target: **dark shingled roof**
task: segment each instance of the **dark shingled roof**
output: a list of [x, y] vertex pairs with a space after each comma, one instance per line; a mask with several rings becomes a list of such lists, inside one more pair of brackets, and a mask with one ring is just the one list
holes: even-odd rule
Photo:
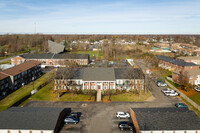
[[194, 112], [184, 108], [134, 108], [132, 109], [135, 113], [138, 125], [140, 130], [145, 131], [159, 130], [163, 131], [164, 130], [200, 130], [200, 120]]
[[89, 54], [25, 54], [23, 55], [20, 56], [26, 59], [87, 59], [89, 58]]
[[168, 57], [160, 55], [156, 57], [159, 59], [170, 63], [180, 66], [199, 66], [193, 63], [183, 62], [185, 61], [175, 59]]
[[83, 81], [115, 81], [115, 76], [114, 69], [112, 68], [85, 68], [84, 70], [83, 77]]
[[24, 54], [20, 56], [24, 58], [27, 59], [51, 59], [54, 54]]
[[56, 124], [60, 114], [64, 109], [65, 108], [49, 108], [23, 107], [13, 107], [11, 108], [10, 108], [1, 112], [0, 113], [0, 129], [15, 129], [40, 130], [54, 130], [56, 126]]
[[70, 79], [83, 79], [83, 68], [60, 68], [57, 70], [57, 74], [56, 79], [60, 79], [60, 74], [58, 73], [66, 74], [66, 78], [67, 80], [70, 76]]
[[144, 79], [144, 75], [142, 71], [140, 69], [134, 68], [116, 68], [114, 69], [115, 73], [115, 78], [118, 79], [131, 79], [132, 76], [128, 76], [132, 73], [129, 72], [134, 72], [132, 74], [134, 75], [135, 79]]
[[88, 59], [89, 58], [89, 54], [55, 54], [53, 57], [53, 59]]

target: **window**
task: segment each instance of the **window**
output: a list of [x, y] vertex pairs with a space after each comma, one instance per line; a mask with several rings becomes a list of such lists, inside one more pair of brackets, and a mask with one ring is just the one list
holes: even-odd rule
[[107, 86], [104, 86], [104, 89], [107, 89]]
[[142, 80], [140, 80], [140, 83], [143, 84], [145, 82]]

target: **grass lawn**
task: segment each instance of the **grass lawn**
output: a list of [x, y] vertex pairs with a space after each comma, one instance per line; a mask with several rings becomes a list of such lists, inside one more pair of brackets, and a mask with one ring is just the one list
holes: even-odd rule
[[[1, 111], [11, 106], [22, 98], [30, 94], [30, 93], [33, 89], [33, 84], [32, 82], [27, 85], [24, 85], [26, 86], [20, 88], [9, 95], [0, 101], [0, 111]], [[38, 79], [34, 81], [34, 87], [36, 88], [40, 86], [40, 85], [44, 83], [52, 77], [52, 72], [50, 73], [48, 73], [44, 75]]]
[[[88, 101], [88, 100], [90, 97], [90, 95], [76, 94], [67, 93], [63, 94], [60, 98], [56, 97], [58, 96], [58, 93], [53, 91], [53, 82], [51, 82], [51, 83], [47, 85], [41, 89], [34, 95], [30, 97], [27, 101], [22, 104], [22, 105], [29, 101], [54, 101], [52, 102], [59, 101]], [[94, 101], [94, 95], [91, 100], [92, 101]]]
[[7, 61], [0, 62], [0, 65], [5, 64], [11, 64], [11, 60], [7, 60]]
[[192, 100], [199, 105], [200, 105], [200, 93], [196, 91], [193, 89], [188, 89], [187, 91], [180, 89], [180, 86], [178, 84], [174, 83], [173, 82], [166, 79], [166, 80], [174, 86], [180, 91], [187, 96]]
[[[142, 92], [139, 97], [137, 94], [126, 93], [122, 94], [114, 95], [111, 96], [111, 101], [122, 101], [129, 102], [127, 101], [131, 102], [144, 101], [146, 100], [151, 96], [153, 95], [149, 92], [148, 92], [145, 94]], [[103, 100], [108, 100], [109, 98], [109, 96], [105, 96], [104, 95]]]
[[92, 55], [95, 55], [97, 59], [102, 59], [103, 55], [100, 51], [99, 53], [96, 51], [74, 51], [76, 52], [71, 52], [69, 53], [76, 54], [89, 54], [91, 58], [92, 57], [94, 56]]

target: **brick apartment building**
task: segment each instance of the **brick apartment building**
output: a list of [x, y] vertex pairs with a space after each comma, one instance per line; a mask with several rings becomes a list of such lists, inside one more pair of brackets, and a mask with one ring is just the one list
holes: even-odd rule
[[16, 65], [22, 63], [26, 61], [33, 60], [40, 61], [44, 67], [47, 66], [61, 67], [65, 66], [65, 65], [67, 61], [75, 63], [79, 65], [88, 65], [89, 61], [89, 54], [23, 54], [25, 55], [17, 56], [11, 59], [11, 64]]
[[[172, 78], [173, 82], [178, 83], [179, 83], [181, 79], [179, 78], [182, 78], [184, 75], [184, 79], [185, 77], [187, 81], [192, 85], [200, 85], [200, 69], [192, 69], [184, 71], [182, 73], [179, 71], [173, 71], [172, 74]], [[179, 76], [182, 74], [183, 74], [183, 76]]]
[[185, 61], [180, 60], [169, 57], [163, 56], [161, 55], [156, 57], [159, 59], [159, 67], [161, 67], [165, 69], [167, 69], [171, 71], [183, 71], [191, 69], [199, 69], [199, 66], [197, 64], [185, 62]]
[[41, 63], [37, 61], [28, 61], [23, 63], [22, 63], [11, 68], [7, 69], [6, 69], [0, 72], [0, 78], [1, 88], [0, 92], [2, 96], [5, 93], [13, 91], [27, 84], [33, 80], [34, 80], [41, 76], [42, 72], [41, 67]]
[[[77, 73], [69, 78], [62, 77], [64, 78], [58, 77], [57, 76], [54, 82], [54, 90], [58, 90], [59, 89], [64, 91], [67, 89], [71, 89], [74, 87], [77, 89], [99, 89], [103, 90], [110, 89], [137, 89], [144, 89], [144, 75], [140, 69], [134, 69], [133, 72], [133, 78], [132, 78], [128, 75], [127, 74], [127, 69], [129, 68], [84, 68], [80, 69], [75, 69], [71, 71], [75, 71], [75, 73]], [[60, 73], [62, 73], [61, 67], [60, 70], [57, 71]]]

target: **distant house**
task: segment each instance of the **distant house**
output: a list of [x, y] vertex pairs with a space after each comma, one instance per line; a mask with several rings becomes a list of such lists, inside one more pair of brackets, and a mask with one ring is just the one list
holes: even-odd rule
[[10, 108], [1, 112], [0, 113], [0, 133], [59, 133], [60, 130], [65, 116], [71, 112], [71, 109], [69, 108], [53, 108], [33, 107], [13, 107], [11, 108]]
[[58, 54], [64, 52], [65, 49], [64, 42], [57, 43], [50, 40], [48, 40], [48, 53]]
[[182, 56], [184, 57], [180, 57], [176, 58], [182, 60], [186, 62], [189, 62], [200, 65], [200, 57], [198, 56]]
[[175, 59], [173, 58], [160, 55], [161, 56], [157, 56], [158, 59], [160, 60], [158, 65], [160, 66], [158, 67], [161, 67], [165, 69], [171, 70], [172, 72], [172, 70], [177, 71], [182, 71], [192, 69], [199, 69], [199, 66], [193, 63], [189, 63], [184, 61]]
[[131, 109], [130, 110], [131, 118], [136, 131], [134, 132], [139, 133], [200, 133], [200, 120], [196, 114], [192, 111], [186, 108], [133, 108]]
[[23, 54], [25, 55], [18, 56], [11, 59], [11, 64], [16, 65], [23, 62], [27, 61], [32, 60], [40, 61], [42, 64], [42, 66], [49, 66], [60, 67], [65, 66], [67, 60], [68, 61], [73, 62], [78, 64], [79, 65], [88, 65], [90, 57], [89, 58], [89, 54]]
[[[76, 69], [69, 71], [76, 73], [70, 77], [56, 77], [55, 81], [54, 82], [54, 90], [62, 89], [60, 90], [72, 89], [73, 86], [77, 89], [98, 89], [102, 90], [111, 89], [136, 89], [144, 89], [144, 75], [140, 69], [133, 69], [132, 67], [132, 74], [128, 73], [130, 69], [130, 68], [83, 68], [81, 69]], [[59, 69], [57, 73], [61, 73], [65, 71], [66, 70], [60, 69]]]

